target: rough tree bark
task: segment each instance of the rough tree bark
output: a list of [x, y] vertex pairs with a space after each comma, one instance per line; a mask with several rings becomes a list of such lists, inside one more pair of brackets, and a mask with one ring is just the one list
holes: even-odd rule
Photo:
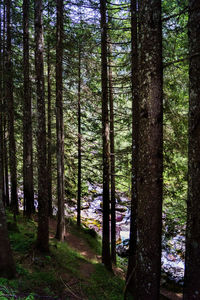
[[23, 3], [23, 45], [24, 79], [24, 97], [23, 102], [24, 100], [23, 106], [24, 104], [23, 111], [23, 177], [24, 199], [24, 214], [29, 217], [35, 211], [34, 206], [34, 201], [33, 178], [33, 160], [32, 137], [32, 120], [31, 97], [30, 89], [29, 68], [29, 0], [24, 0]]
[[[48, 135], [47, 133], [48, 138], [47, 151], [48, 152], [47, 157], [48, 162], [47, 162], [48, 182], [48, 196], [49, 212], [49, 216], [52, 216], [53, 214], [52, 201], [52, 127], [52, 123], [51, 118], [52, 120], [51, 95], [51, 70], [50, 51], [50, 42], [48, 39], [47, 52], [47, 63], [48, 91]], [[48, 21], [50, 24], [49, 5], [49, 0], [48, 3]]]
[[137, 230], [137, 205], [138, 201], [137, 188], [137, 180], [138, 158], [138, 32], [137, 9], [138, 5], [137, 0], [131, 0], [131, 37], [132, 57], [131, 55], [132, 60], [131, 64], [132, 82], [132, 177], [131, 184], [132, 182], [131, 197], [131, 218], [130, 233], [129, 256], [127, 274], [126, 283], [127, 281], [127, 289], [132, 293], [134, 292], [133, 288], [135, 284], [136, 250]]
[[3, 85], [2, 60], [2, 21], [1, 17], [2, 13], [2, 6], [0, 1], [0, 188], [1, 186], [0, 191], [1, 195], [0, 196], [4, 204], [5, 207], [6, 203], [4, 195], [5, 188], [4, 187], [4, 163], [3, 156], [4, 158], [3, 139], [3, 97]]
[[200, 154], [200, 101], [199, 103], [200, 95], [200, 87], [199, 83], [200, 79], [200, 10], [199, 1], [189, 0], [189, 21], [188, 25], [189, 45], [189, 136], [188, 159], [188, 189], [187, 212], [186, 248], [185, 271], [185, 277], [184, 300], [200, 299], [200, 212]]
[[101, 71], [102, 93], [102, 128], [103, 150], [103, 219], [102, 254], [102, 261], [107, 269], [112, 270], [111, 256], [110, 251], [110, 243], [109, 220], [109, 130], [108, 107], [108, 88], [107, 59], [107, 32], [106, 9], [106, 0], [100, 0], [101, 26], [101, 66], [102, 70]]
[[8, 113], [8, 122], [9, 144], [9, 162], [11, 182], [11, 204], [15, 217], [17, 213], [18, 215], [18, 205], [17, 184], [17, 179], [16, 156], [16, 146], [14, 128], [14, 110], [13, 87], [13, 77], [12, 62], [11, 33], [11, 20], [10, 16], [11, 6], [11, 2], [10, 0], [6, 0], [7, 18], [7, 38], [6, 61], [6, 97]]
[[161, 0], [144, 0], [139, 2], [139, 105], [139, 121], [138, 144], [138, 169], [137, 188], [138, 198], [137, 221], [137, 245], [136, 249], [135, 298], [139, 300], [142, 299], [154, 300], [159, 299], [161, 264], [161, 244], [162, 222], [162, 194], [163, 152], [163, 134], [162, 130], [163, 122], [162, 91], [163, 80], [162, 69], [162, 34], [161, 11]]
[[78, 192], [77, 211], [77, 225], [80, 226], [81, 222], [81, 47], [79, 42], [79, 51], [78, 70]]
[[62, 63], [63, 59], [63, 0], [57, 0], [57, 33], [56, 56], [56, 118], [57, 140], [57, 168], [58, 202], [58, 220], [56, 238], [61, 241], [63, 241], [65, 236], [65, 227], [64, 204], [64, 135], [63, 112], [63, 82], [62, 75], [63, 67]]
[[35, 0], [35, 42], [36, 46], [35, 51], [35, 65], [36, 73], [37, 95], [37, 112], [38, 122], [37, 141], [38, 163], [38, 224], [37, 245], [38, 249], [42, 252], [49, 252], [49, 241], [48, 204], [47, 178], [46, 153], [46, 131], [45, 108], [44, 85], [44, 67], [43, 56], [44, 48], [43, 35], [42, 12], [42, 0]]
[[112, 52], [112, 50], [111, 43], [108, 47], [109, 66], [108, 71], [109, 92], [110, 117], [110, 174], [111, 198], [111, 259], [114, 264], [116, 264], [116, 221], [115, 200], [115, 153], [114, 136], [115, 138], [114, 131], [114, 104], [113, 93], [112, 72], [112, 66], [111, 68], [112, 62], [111, 58]]
[[5, 68], [6, 48], [6, 7], [5, 2], [4, 0], [3, 15], [3, 53], [2, 57], [3, 71], [3, 99], [4, 114], [3, 117], [3, 148], [4, 154], [3, 152], [4, 170], [4, 195], [5, 201], [7, 208], [10, 204], [9, 188], [8, 179], [8, 162], [7, 143], [7, 121], [6, 96], [5, 98], [6, 92], [6, 75]]

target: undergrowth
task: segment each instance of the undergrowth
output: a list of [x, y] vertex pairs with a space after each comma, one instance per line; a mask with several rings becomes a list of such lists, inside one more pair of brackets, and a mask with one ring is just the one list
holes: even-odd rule
[[[37, 229], [37, 224], [35, 220], [27, 220], [20, 214], [17, 218], [17, 227], [13, 222], [13, 218], [10, 212], [7, 212], [7, 217], [10, 239], [16, 264], [17, 276], [12, 280], [8, 280], [4, 278], [0, 278], [0, 300], [11, 299], [24, 299], [28, 300], [39, 299], [69, 299], [73, 298], [97, 300], [104, 299], [123, 299], [123, 292], [124, 284], [123, 280], [107, 271], [103, 265], [99, 263], [89, 261], [78, 252], [69, 247], [66, 242], [62, 243], [54, 239], [50, 239], [50, 253], [47, 255], [43, 255], [37, 252], [35, 245]], [[68, 220], [67, 225], [67, 229], [74, 235], [88, 243], [92, 250], [99, 255], [101, 252], [101, 244], [99, 238], [90, 229], [82, 227], [78, 228], [72, 220]], [[84, 276], [84, 273], [79, 271], [83, 264], [92, 266], [93, 273], [89, 276]]]

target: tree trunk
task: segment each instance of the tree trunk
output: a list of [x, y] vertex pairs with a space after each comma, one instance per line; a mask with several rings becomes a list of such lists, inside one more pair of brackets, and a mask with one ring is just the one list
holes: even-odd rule
[[109, 66], [108, 70], [109, 70], [108, 74], [109, 88], [109, 95], [110, 115], [110, 169], [111, 175], [110, 174], [111, 191], [111, 258], [113, 263], [116, 264], [116, 222], [115, 201], [115, 156], [114, 135], [114, 122], [113, 93], [112, 72], [112, 66], [111, 68], [112, 62], [111, 57], [112, 53], [111, 48], [111, 43], [108, 50], [110, 52], [108, 53], [109, 59]]
[[4, 206], [6, 205], [5, 201], [4, 192], [4, 170], [3, 151], [3, 91], [3, 82], [2, 63], [2, 18], [1, 20], [2, 12], [2, 6], [0, 1], [0, 187], [1, 187], [0, 191], [1, 195], [0, 196], [4, 204]]
[[138, 158], [138, 28], [137, 30], [138, 25], [137, 18], [138, 18], [137, 13], [137, 0], [131, 0], [131, 41], [132, 53], [131, 57], [132, 63], [131, 61], [132, 84], [132, 164], [131, 187], [131, 210], [130, 231], [129, 254], [128, 267], [127, 272], [127, 276], [126, 280], [127, 288], [132, 294], [134, 293], [135, 279], [136, 255], [137, 217], [137, 205], [138, 201], [137, 190], [137, 180]]
[[102, 93], [102, 128], [103, 150], [103, 226], [102, 249], [102, 261], [105, 265], [107, 269], [112, 270], [111, 258], [110, 251], [110, 241], [109, 218], [109, 131], [108, 108], [108, 95], [107, 84], [108, 80], [107, 71], [107, 33], [106, 10], [106, 0], [100, 0], [101, 25], [101, 71]]
[[3, 69], [3, 99], [4, 97], [3, 102], [4, 111], [3, 118], [3, 149], [4, 173], [4, 195], [5, 201], [7, 208], [10, 204], [9, 190], [8, 177], [8, 162], [7, 143], [7, 113], [6, 96], [5, 98], [6, 92], [6, 74], [5, 69], [6, 47], [6, 7], [5, 2], [4, 0], [3, 20], [3, 55], [2, 59]]
[[[52, 137], [51, 120], [52, 116], [51, 101], [51, 71], [50, 52], [50, 43], [48, 40], [47, 53], [47, 62], [48, 82], [48, 151], [48, 160], [47, 164], [48, 180], [48, 196], [49, 212], [49, 216], [52, 216], [53, 212], [52, 203], [52, 153], [51, 155], [52, 149]], [[48, 3], [48, 18], [50, 24], [49, 7], [49, 1]]]
[[81, 52], [80, 43], [79, 46], [79, 53], [78, 72], [78, 193], [77, 212], [77, 225], [80, 226], [81, 222], [81, 93], [80, 95], [81, 91]]
[[5, 214], [5, 212], [2, 199], [2, 194], [1, 189], [2, 191], [2, 186], [0, 186], [0, 246], [1, 244], [0, 251], [0, 277], [12, 278], [14, 277], [16, 272], [15, 267], [15, 265], [12, 254], [9, 240]]
[[0, 193], [1, 193], [0, 197], [2, 200], [4, 204], [4, 207], [6, 204], [4, 194], [5, 189], [4, 186], [4, 163], [3, 156], [4, 158], [3, 141], [4, 141], [3, 136], [3, 112], [4, 114], [3, 105], [3, 85], [2, 60], [2, 18], [1, 20], [2, 12], [2, 6], [0, 2]]
[[32, 137], [32, 120], [31, 97], [30, 89], [29, 68], [29, 0], [24, 0], [23, 3], [23, 50], [24, 72], [24, 97], [23, 120], [23, 168], [24, 202], [24, 214], [29, 218], [34, 211], [34, 201], [33, 178], [33, 160]]
[[162, 130], [163, 122], [162, 91], [162, 84], [163, 80], [162, 71], [162, 34], [161, 11], [161, 0], [144, 0], [139, 2], [139, 43], [140, 47], [139, 60], [139, 117], [138, 150], [138, 172], [137, 185], [138, 191], [137, 232], [136, 267], [135, 277], [136, 279], [135, 287], [137, 300], [143, 299], [154, 300], [159, 299], [161, 264], [161, 244], [162, 222], [162, 189], [163, 157], [163, 134]]
[[6, 73], [7, 71], [6, 80], [6, 96], [8, 111], [8, 121], [9, 143], [9, 161], [11, 181], [11, 204], [15, 217], [17, 213], [18, 215], [18, 205], [17, 184], [17, 178], [16, 155], [16, 146], [14, 128], [14, 110], [13, 87], [13, 77], [12, 62], [11, 57], [12, 59], [11, 38], [11, 23], [10, 16], [11, 6], [11, 2], [10, 0], [6, 0], [7, 16], [7, 46]]
[[188, 25], [189, 43], [189, 98], [189, 137], [188, 160], [188, 189], [187, 212], [186, 248], [185, 271], [185, 277], [184, 300], [200, 299], [200, 213], [200, 172], [199, 163], [200, 141], [200, 101], [199, 103], [200, 96], [200, 84], [199, 86], [200, 75], [200, 7], [198, 1], [189, 0], [189, 21]]
[[62, 76], [63, 68], [62, 64], [63, 56], [63, 0], [57, 0], [57, 34], [56, 57], [56, 117], [57, 139], [57, 172], [58, 206], [58, 220], [56, 238], [61, 241], [63, 241], [65, 236], [64, 201], [64, 135], [63, 112], [63, 83]]
[[40, 251], [45, 252], [49, 252], [49, 241], [48, 206], [47, 176], [46, 163], [46, 132], [45, 109], [44, 86], [44, 77], [43, 54], [44, 50], [43, 35], [42, 12], [42, 0], [35, 0], [35, 41], [36, 45], [35, 56], [36, 81], [37, 87], [37, 103], [38, 125], [37, 140], [38, 162], [38, 221], [38, 225], [37, 246]]

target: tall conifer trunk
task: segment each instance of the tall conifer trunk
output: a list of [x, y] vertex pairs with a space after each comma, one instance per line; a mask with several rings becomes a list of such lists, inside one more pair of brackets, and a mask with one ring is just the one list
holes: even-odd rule
[[132, 186], [131, 193], [131, 217], [130, 234], [129, 253], [129, 257], [127, 273], [127, 289], [131, 292], [133, 292], [133, 288], [135, 284], [135, 278], [136, 256], [135, 258], [136, 252], [137, 228], [137, 205], [138, 201], [137, 188], [138, 150], [138, 89], [138, 26], [137, 17], [138, 19], [137, 12], [137, 0], [131, 0], [131, 41], [132, 53], [131, 57], [132, 59], [131, 65], [132, 81], [132, 173], [131, 182]]
[[48, 207], [48, 198], [47, 185], [46, 146], [46, 131], [45, 108], [44, 85], [44, 67], [43, 58], [44, 46], [43, 35], [42, 12], [42, 0], [35, 0], [35, 44], [36, 42], [35, 57], [36, 80], [37, 88], [37, 113], [38, 117], [37, 121], [38, 123], [37, 140], [38, 162], [38, 221], [38, 225], [37, 246], [40, 251], [45, 252], [49, 252], [49, 233], [48, 214], [49, 216]]
[[[52, 116], [52, 110], [51, 105], [52, 107], [51, 100], [51, 70], [50, 51], [50, 43], [48, 39], [47, 52], [47, 62], [48, 90], [48, 151], [47, 157], [48, 161], [47, 163], [48, 181], [48, 196], [49, 212], [49, 216], [52, 216], [53, 212], [52, 203], [52, 127], [52, 120], [51, 122]], [[48, 21], [50, 24], [49, 2], [48, 0]]]
[[56, 57], [56, 118], [57, 140], [57, 172], [58, 206], [58, 220], [56, 238], [62, 241], [64, 240], [65, 234], [64, 198], [64, 135], [63, 112], [63, 85], [62, 74], [63, 68], [62, 64], [63, 56], [63, 0], [57, 0], [57, 34]]
[[3, 152], [4, 154], [3, 145], [3, 104], [3, 79], [2, 66], [3, 68], [2, 61], [2, 17], [1, 19], [2, 13], [2, 6], [0, 1], [0, 191], [1, 195], [0, 196], [4, 204], [4, 207], [6, 204], [4, 194], [5, 189], [4, 186], [4, 167]]
[[8, 122], [9, 144], [9, 162], [11, 182], [11, 204], [14, 214], [14, 215], [18, 214], [18, 205], [17, 184], [17, 176], [16, 153], [16, 146], [14, 128], [14, 110], [13, 87], [13, 76], [12, 59], [11, 36], [11, 20], [10, 16], [11, 8], [11, 2], [10, 0], [6, 0], [7, 18], [7, 38], [6, 61], [6, 97], [8, 113]]
[[136, 260], [135, 283], [136, 299], [142, 299], [155, 300], [159, 299], [161, 264], [161, 244], [162, 222], [162, 187], [163, 157], [163, 133], [162, 129], [163, 125], [162, 88], [163, 83], [162, 68], [162, 34], [161, 11], [161, 0], [143, 0], [139, 2], [139, 65], [139, 122], [138, 145], [138, 169], [137, 188], [138, 198], [137, 221], [137, 237]]
[[4, 109], [3, 120], [3, 152], [4, 172], [4, 195], [5, 201], [7, 208], [10, 204], [9, 188], [8, 179], [8, 162], [7, 143], [7, 113], [6, 96], [5, 98], [6, 92], [6, 74], [5, 69], [6, 69], [5, 65], [6, 51], [6, 5], [4, 0], [3, 11], [3, 55], [2, 60], [3, 70], [3, 74], [2, 78], [3, 82], [3, 105]]
[[200, 83], [199, 85], [200, 79], [200, 10], [199, 1], [189, 0], [189, 21], [188, 25], [189, 43], [189, 136], [188, 159], [188, 188], [187, 211], [186, 249], [185, 270], [185, 277], [184, 300], [200, 299]]
[[105, 265], [107, 269], [112, 270], [111, 258], [110, 249], [110, 241], [109, 218], [109, 130], [108, 107], [108, 85], [107, 62], [107, 32], [106, 9], [106, 0], [100, 0], [101, 26], [101, 68], [102, 96], [102, 128], [103, 150], [103, 226], [102, 249], [102, 261]]
[[112, 62], [111, 58], [112, 54], [112, 50], [111, 43], [108, 47], [109, 65], [108, 72], [109, 92], [110, 117], [110, 174], [111, 172], [110, 177], [111, 197], [111, 258], [113, 263], [116, 264], [116, 220], [115, 201], [115, 155], [114, 134], [114, 106], [113, 91], [112, 72], [112, 68], [111, 66]]
[[77, 225], [80, 226], [81, 222], [81, 47], [79, 42], [79, 52], [78, 71], [78, 193], [77, 212]]
[[24, 212], [29, 218], [34, 211], [34, 202], [33, 179], [33, 160], [32, 137], [32, 120], [31, 97], [30, 89], [29, 68], [29, 0], [24, 0], [23, 3], [23, 51], [24, 73], [24, 97], [23, 102], [24, 100], [23, 121], [23, 174], [24, 196]]

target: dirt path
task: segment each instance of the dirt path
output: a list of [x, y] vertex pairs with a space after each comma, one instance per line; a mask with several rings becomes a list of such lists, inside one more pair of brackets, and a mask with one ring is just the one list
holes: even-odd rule
[[[95, 253], [84, 239], [73, 234], [68, 226], [66, 226], [66, 238], [65, 240], [68, 245], [74, 250], [81, 254], [86, 260], [87, 261], [83, 261], [80, 265], [80, 274], [87, 280], [92, 274], [95, 270], [94, 269], [94, 264], [91, 262], [96, 263], [101, 262], [101, 257], [95, 254]], [[182, 295], [181, 293], [177, 293], [161, 288], [161, 296], [164, 296], [165, 299], [174, 300], [180, 300], [182, 299]], [[50, 219], [49, 227], [50, 231], [50, 238], [54, 238], [55, 237], [56, 227], [56, 220], [52, 219]], [[114, 273], [124, 279], [125, 279], [125, 275], [123, 271], [122, 270], [118, 268], [114, 268]]]

